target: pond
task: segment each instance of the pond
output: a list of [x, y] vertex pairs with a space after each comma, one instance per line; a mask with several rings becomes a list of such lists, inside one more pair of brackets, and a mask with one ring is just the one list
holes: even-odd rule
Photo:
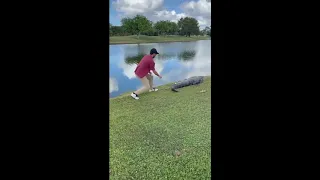
[[134, 73], [137, 64], [145, 54], [149, 54], [151, 48], [156, 48], [160, 54], [155, 57], [155, 68], [163, 78], [161, 79], [154, 75], [154, 85], [157, 86], [185, 79], [194, 76], [206, 76], [211, 75], [211, 40], [200, 40], [202, 41], [186, 42], [156, 43], [140, 44], [131, 44], [111, 45], [109, 46], [110, 62], [110, 81], [109, 97], [115, 97], [127, 92], [130, 92], [142, 87], [141, 81], [137, 79]]

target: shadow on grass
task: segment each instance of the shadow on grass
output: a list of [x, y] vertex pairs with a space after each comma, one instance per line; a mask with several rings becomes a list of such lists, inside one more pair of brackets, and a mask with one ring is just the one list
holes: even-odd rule
[[162, 153], [170, 155], [174, 155], [173, 153], [178, 150], [181, 150], [183, 147], [183, 137], [175, 137], [173, 141], [168, 134], [168, 133], [164, 127], [156, 126], [158, 127], [154, 127], [144, 128], [143, 132], [140, 133], [143, 134], [143, 140], [145, 144], [153, 150], [154, 150], [154, 153]]

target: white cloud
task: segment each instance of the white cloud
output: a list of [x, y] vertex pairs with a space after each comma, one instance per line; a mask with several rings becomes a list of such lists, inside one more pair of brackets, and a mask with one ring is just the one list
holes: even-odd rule
[[181, 7], [185, 13], [197, 19], [202, 30], [205, 26], [210, 26], [211, 24], [211, 0], [210, 2], [206, 0], [199, 0], [197, 1], [193, 1], [187, 2], [182, 4]]
[[151, 18], [151, 20], [157, 21], [162, 20], [167, 20], [175, 22], [179, 22], [177, 21], [181, 18], [183, 18], [187, 16], [185, 13], [178, 13], [178, 14], [173, 10], [171, 11], [164, 10], [160, 11], [156, 11]]
[[110, 88], [109, 89], [109, 93], [115, 92], [119, 90], [118, 85], [118, 83], [116, 79], [111, 77], [109, 79], [110, 84], [109, 82]]
[[211, 18], [211, 2], [209, 2], [205, 0], [199, 0], [197, 1], [193, 1], [187, 2], [182, 4], [181, 8], [188, 14], [194, 16], [200, 16], [204, 18]]
[[211, 17], [210, 19], [206, 18], [201, 17], [203, 16], [198, 16], [197, 19], [199, 23], [200, 29], [204, 29], [207, 25], [208, 27], [211, 26]]
[[127, 78], [131, 79], [136, 78], [134, 71], [136, 67], [136, 65], [131, 65], [127, 64], [123, 61], [122, 60], [120, 64], [119, 62], [119, 68], [122, 68], [123, 69], [123, 73]]
[[179, 19], [187, 16], [196, 18], [198, 20], [201, 30], [206, 26], [211, 26], [211, 1], [205, 0], [192, 1], [186, 2], [181, 4], [180, 8], [182, 9], [183, 13], [178, 13], [174, 10], [169, 11], [164, 8], [164, 0], [156, 0], [152, 1], [148, 0], [117, 0], [113, 2], [113, 4], [117, 11], [125, 16], [131, 17], [137, 14], [141, 14], [145, 16], [152, 21], [155, 22], [162, 20], [169, 20], [175, 22], [177, 22]]
[[164, 0], [151, 0], [153, 1], [147, 0], [117, 0], [112, 3], [118, 12], [124, 13], [126, 15], [144, 14], [147, 13], [152, 12], [159, 9], [163, 6]]

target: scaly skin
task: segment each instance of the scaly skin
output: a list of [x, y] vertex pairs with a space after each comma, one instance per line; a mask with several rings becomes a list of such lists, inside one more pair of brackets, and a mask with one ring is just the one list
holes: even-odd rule
[[176, 89], [192, 85], [196, 85], [202, 83], [204, 78], [204, 76], [194, 76], [174, 84], [173, 86], [172, 84], [171, 90], [175, 92], [180, 92], [176, 90]]

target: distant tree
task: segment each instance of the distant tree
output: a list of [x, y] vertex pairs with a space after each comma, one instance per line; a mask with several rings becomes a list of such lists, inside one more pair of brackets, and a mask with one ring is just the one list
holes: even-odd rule
[[139, 40], [140, 34], [151, 36], [162, 35], [166, 36], [167, 35], [174, 35], [178, 34], [186, 36], [197, 35], [211, 35], [211, 27], [206, 27], [205, 30], [200, 31], [198, 22], [195, 18], [189, 17], [181, 18], [178, 23], [167, 21], [159, 21], [154, 24], [144, 16], [140, 15], [136, 15], [136, 16], [132, 18], [126, 17], [121, 20], [122, 26], [113, 26], [109, 22], [109, 28], [110, 35], [131, 35], [136, 34]]
[[206, 34], [207, 33], [203, 30], [201, 30], [200, 33], [201, 36], [205, 36]]
[[178, 33], [181, 35], [183, 35], [182, 31], [183, 23], [183, 18], [182, 18], [178, 21], [177, 26], [178, 24]]
[[157, 36], [157, 33], [155, 29], [153, 28], [152, 28], [147, 31], [142, 33], [143, 35], [152, 36]]
[[209, 26], [205, 27], [206, 28], [201, 31], [201, 35], [205, 35], [210, 36], [211, 34], [211, 27], [207, 27]]
[[122, 26], [113, 26], [111, 27], [112, 35], [115, 36], [124, 36], [125, 34], [125, 32]]
[[169, 27], [169, 34], [174, 35], [178, 32], [178, 27], [177, 23], [173, 22], [170, 22], [168, 23]]
[[137, 31], [138, 39], [140, 34], [140, 33], [147, 32], [151, 30], [152, 28], [152, 21], [148, 20], [145, 16], [140, 15], [136, 15], [138, 16], [135, 16], [134, 21], [137, 27]]
[[158, 34], [163, 35], [170, 35], [168, 34], [172, 35], [177, 33], [178, 31], [178, 26], [175, 22], [165, 21], [157, 21], [159, 22], [155, 23], [154, 28], [157, 33], [158, 31]]
[[110, 22], [109, 25], [109, 35], [112, 36], [113, 36], [112, 28], [112, 24]]
[[131, 18], [126, 18], [128, 17], [121, 19], [122, 26], [123, 28], [127, 33], [133, 35], [131, 34], [135, 34], [137, 33], [136, 30], [135, 24], [133, 19]]
[[167, 35], [170, 29], [168, 21], [157, 21], [159, 22], [155, 23], [154, 28], [158, 33], [160, 35]]
[[152, 28], [152, 22], [148, 20], [145, 16], [139, 15], [137, 15], [133, 18], [124, 18], [121, 20], [122, 26], [123, 26], [125, 31], [132, 34], [136, 34], [138, 37], [139, 38], [141, 33], [144, 33], [150, 31]]
[[192, 35], [199, 35], [200, 33], [199, 25], [198, 21], [194, 18], [190, 17], [185, 17], [187, 18], [181, 18], [178, 22], [179, 33], [182, 35], [188, 36], [190, 37]]

